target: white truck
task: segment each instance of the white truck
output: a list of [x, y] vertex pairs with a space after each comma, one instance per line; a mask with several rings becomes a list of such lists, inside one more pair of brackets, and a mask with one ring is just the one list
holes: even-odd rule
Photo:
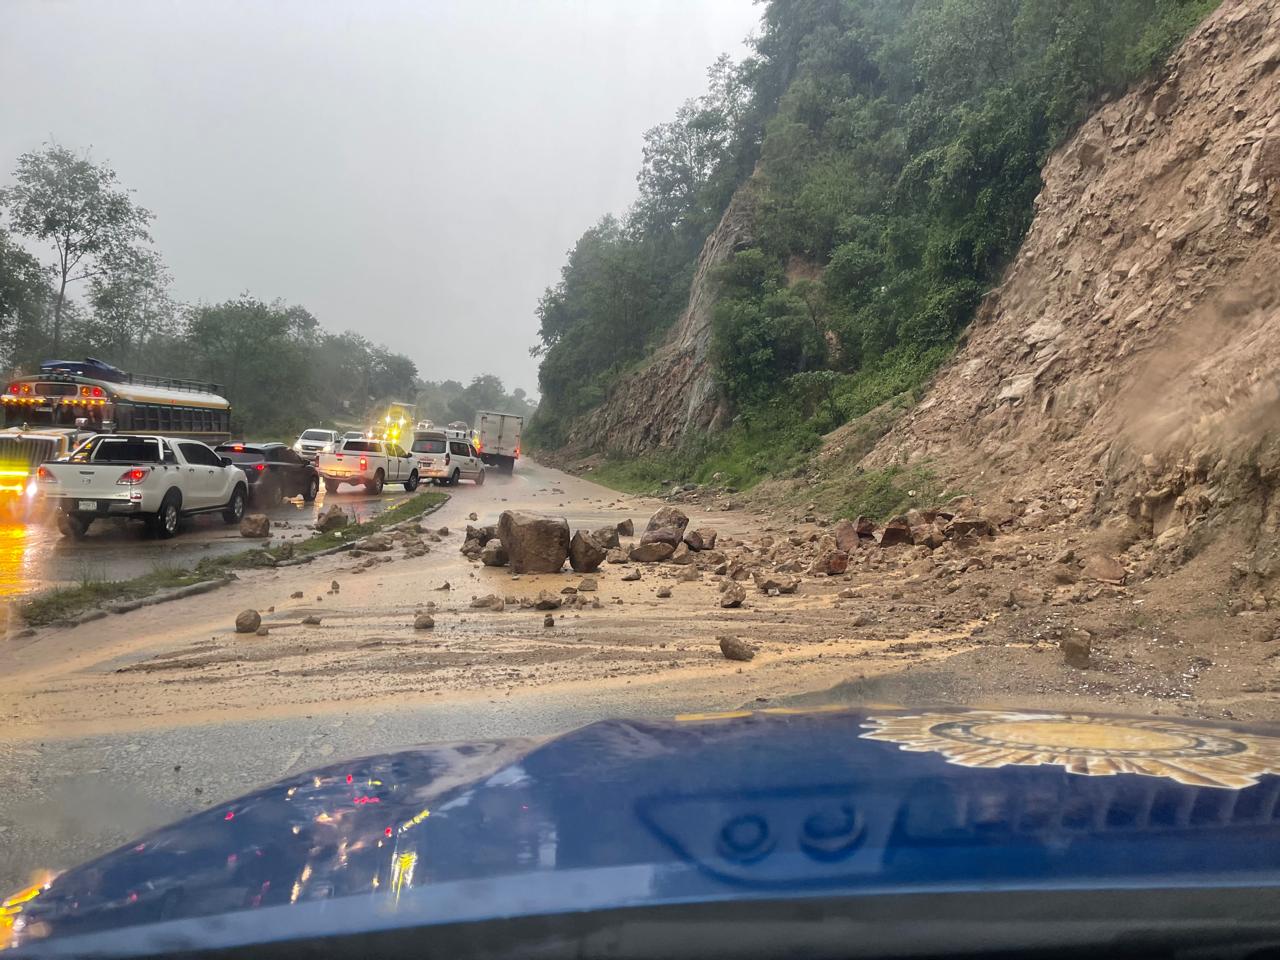
[[416, 459], [393, 441], [363, 439], [343, 441], [335, 452], [319, 454], [316, 466], [329, 494], [336, 493], [342, 484], [363, 485], [370, 494], [379, 494], [386, 483], [401, 483], [408, 492], [414, 491], [420, 483]]
[[143, 520], [158, 537], [169, 538], [176, 534], [182, 517], [219, 511], [227, 524], [240, 522], [247, 502], [247, 483], [243, 471], [199, 441], [159, 436], [106, 434], [94, 436], [75, 449], [65, 460], [42, 464], [37, 471], [38, 493], [56, 508], [57, 526], [66, 537], [82, 538], [93, 521], [98, 518], [121, 517]]
[[477, 425], [475, 445], [484, 463], [498, 467], [503, 473], [511, 473], [520, 454], [521, 438], [524, 416], [481, 410], [477, 415]]

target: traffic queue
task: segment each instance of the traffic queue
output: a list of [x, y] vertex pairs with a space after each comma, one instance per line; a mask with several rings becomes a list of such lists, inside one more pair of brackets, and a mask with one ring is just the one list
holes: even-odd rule
[[518, 457], [522, 417], [482, 411], [477, 429], [459, 421], [438, 429], [428, 420], [413, 421], [413, 405], [393, 402], [375, 427], [345, 432], [324, 428], [305, 429], [293, 444], [230, 440], [230, 407], [217, 384], [130, 375], [91, 357], [81, 361], [45, 361], [38, 374], [11, 381], [0, 400], [0, 508], [19, 520], [34, 520], [47, 512], [64, 535], [78, 540], [97, 519], [141, 520], [159, 538], [175, 536], [183, 517], [218, 513], [226, 523], [238, 523], [250, 503], [267, 508], [287, 497], [313, 503], [323, 486], [327, 495], [338, 495], [355, 487], [376, 497], [390, 484], [411, 493], [423, 482], [454, 486], [464, 481], [483, 485], [489, 464], [509, 473]]

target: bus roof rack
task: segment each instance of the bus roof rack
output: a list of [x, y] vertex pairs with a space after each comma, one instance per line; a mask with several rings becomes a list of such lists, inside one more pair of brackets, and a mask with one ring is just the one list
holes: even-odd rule
[[87, 357], [82, 361], [58, 360], [46, 360], [39, 365], [42, 374], [57, 374], [89, 377], [115, 383], [123, 383], [221, 395], [224, 391], [221, 385], [213, 382], [153, 376], [127, 373], [110, 364], [92, 357]]

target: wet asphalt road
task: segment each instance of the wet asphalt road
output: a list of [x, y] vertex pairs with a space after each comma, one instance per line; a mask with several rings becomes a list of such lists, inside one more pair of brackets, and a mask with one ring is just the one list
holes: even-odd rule
[[[247, 550], [250, 544], [239, 535], [238, 526], [226, 524], [218, 513], [187, 518], [180, 533], [170, 541], [153, 537], [139, 521], [96, 520], [84, 541], [65, 540], [47, 516], [37, 513], [22, 522], [10, 519], [0, 520], [0, 598], [12, 597], [86, 579], [130, 579], [165, 567], [190, 566], [205, 557]], [[273, 519], [273, 542], [306, 537], [318, 511], [329, 501], [339, 503], [363, 522], [410, 495], [401, 487], [387, 488], [378, 496], [372, 496], [357, 487], [345, 487], [331, 496], [322, 491], [315, 502], [307, 505], [300, 497], [278, 503], [268, 510], [251, 504], [250, 512], [265, 512]]]
[[[26, 884], [40, 869], [63, 868], [86, 861], [176, 819], [315, 766], [434, 741], [551, 735], [603, 718], [622, 716], [671, 716], [672, 705], [639, 702], [616, 689], [557, 697], [544, 692], [492, 699], [476, 698], [371, 710], [367, 708], [280, 719], [245, 716], [243, 720], [105, 735], [41, 739], [0, 737], [0, 868], [0, 893]], [[81, 544], [60, 543], [56, 530], [24, 528], [22, 556], [4, 561], [5, 576], [26, 586], [23, 563], [39, 563], [44, 580], [75, 579], [77, 564], [97, 563], [119, 577], [149, 570], [158, 562], [188, 562], [218, 550], [242, 550], [246, 542], [216, 517], [204, 517], [171, 541], [151, 540], [137, 527], [95, 529]], [[527, 497], [542, 489], [565, 497], [543, 495], [547, 508], [573, 506], [584, 522], [598, 515], [583, 496], [612, 496], [610, 492], [525, 460], [513, 477], [494, 476], [481, 488], [464, 482], [435, 516], [442, 524], [464, 525], [468, 511], [492, 512], [508, 505], [543, 506]], [[384, 509], [407, 495], [401, 489], [375, 498], [341, 492], [335, 497], [363, 516]], [[298, 500], [270, 511], [274, 519], [289, 521], [284, 535], [300, 534], [321, 503], [305, 508]]]

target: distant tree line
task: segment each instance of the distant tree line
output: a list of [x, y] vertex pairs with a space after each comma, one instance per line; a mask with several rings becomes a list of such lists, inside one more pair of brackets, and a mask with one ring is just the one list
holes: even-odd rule
[[[365, 427], [388, 400], [416, 401], [438, 420], [471, 420], [476, 409], [510, 407], [515, 412], [533, 412], [523, 389], [509, 396], [498, 378], [484, 373], [465, 386], [452, 380], [436, 384], [419, 380], [414, 361], [352, 332], [331, 333], [306, 308], [281, 301], [265, 302], [246, 293], [216, 304], [182, 304], [171, 297], [169, 276], [148, 235], [152, 214], [133, 200], [109, 167], [56, 144], [19, 157], [11, 185], [0, 192], [0, 275], [0, 372], [34, 372], [43, 359], [76, 359], [91, 355], [133, 372], [207, 380], [222, 384], [233, 407], [233, 429], [246, 437], [288, 437], [309, 426]], [[31, 250], [49, 250], [50, 260], [42, 261]]]
[[562, 438], [569, 423], [601, 400], [619, 373], [643, 360], [684, 306], [696, 255], [735, 189], [751, 178], [752, 246], [737, 253], [719, 276], [714, 326], [715, 365], [720, 386], [742, 419], [786, 421], [789, 427], [815, 436], [922, 380], [943, 358], [1025, 236], [1046, 156], [1095, 106], [1159, 64], [1217, 0], [770, 0], [752, 54], [737, 65], [722, 57], [710, 71], [709, 91], [647, 134], [636, 205], [621, 219], [606, 217], [582, 236], [538, 306], [541, 404], [534, 431], [544, 443]]

